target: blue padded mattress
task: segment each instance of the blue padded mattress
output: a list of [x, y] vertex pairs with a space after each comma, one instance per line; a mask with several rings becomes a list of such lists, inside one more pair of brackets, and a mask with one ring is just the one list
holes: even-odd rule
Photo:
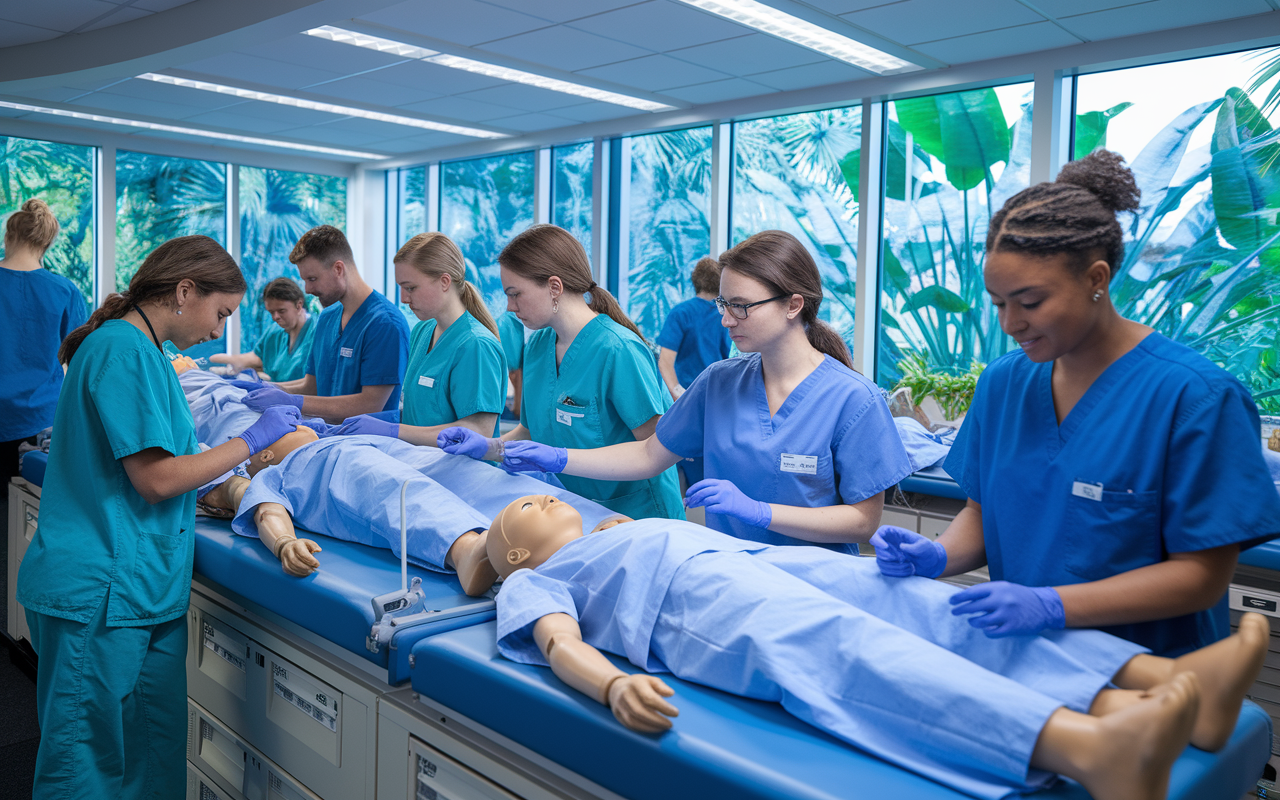
[[902, 490], [934, 496], [943, 497], [960, 500], [966, 500], [967, 496], [950, 475], [939, 465], [936, 465], [919, 470], [900, 481], [899, 485]]
[[42, 451], [32, 451], [23, 455], [20, 461], [20, 474], [24, 479], [37, 486], [42, 486], [48, 462], [48, 454]]
[[1240, 552], [1239, 563], [1259, 568], [1280, 571], [1280, 541], [1271, 541]]
[[[616, 722], [608, 709], [563, 685], [548, 668], [517, 664], [498, 655], [493, 622], [430, 637], [415, 644], [411, 686], [421, 694], [509, 738], [601, 786], [633, 800], [716, 797], [834, 799], [856, 796], [872, 798], [967, 798], [961, 793], [867, 755], [792, 717], [778, 704], [749, 700], [663, 675], [676, 692], [673, 701], [681, 711], [672, 731], [658, 736], [633, 733]], [[1174, 767], [1169, 800], [1237, 800], [1254, 784], [1270, 754], [1271, 721], [1258, 706], [1247, 702], [1234, 735], [1225, 749], [1214, 755], [1189, 747]], [[1065, 780], [1052, 789], [1032, 796], [1055, 800], [1088, 800], [1083, 788]], [[627, 672], [637, 671], [630, 664], [611, 656], [612, 661]]]

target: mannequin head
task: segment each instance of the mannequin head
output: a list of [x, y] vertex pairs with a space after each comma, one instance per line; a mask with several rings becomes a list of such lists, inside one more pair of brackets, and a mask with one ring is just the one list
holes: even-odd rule
[[503, 579], [523, 568], [533, 569], [541, 565], [566, 544], [583, 536], [582, 517], [572, 506], [550, 495], [530, 495], [515, 500], [496, 516], [487, 536], [487, 550], [489, 561]]
[[265, 468], [279, 463], [288, 455], [303, 446], [318, 440], [318, 436], [312, 429], [302, 426], [297, 426], [294, 431], [285, 435], [263, 450], [251, 456], [247, 469], [250, 476], [254, 476]]

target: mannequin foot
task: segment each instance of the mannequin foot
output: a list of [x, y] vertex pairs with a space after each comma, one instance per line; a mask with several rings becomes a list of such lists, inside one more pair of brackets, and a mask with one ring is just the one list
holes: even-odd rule
[[464, 592], [470, 596], [478, 596], [484, 594], [497, 580], [499, 576], [488, 560], [485, 537], [472, 531], [462, 535], [451, 547], [448, 554], [448, 560], [456, 571]]
[[1269, 645], [1270, 632], [1267, 617], [1256, 613], [1246, 613], [1241, 619], [1237, 632], [1228, 638], [1175, 659], [1173, 665], [1173, 673], [1192, 672], [1198, 677], [1201, 690], [1200, 710], [1190, 742], [1197, 747], [1212, 752], [1224, 746], [1234, 730], [1245, 694], [1258, 676]]

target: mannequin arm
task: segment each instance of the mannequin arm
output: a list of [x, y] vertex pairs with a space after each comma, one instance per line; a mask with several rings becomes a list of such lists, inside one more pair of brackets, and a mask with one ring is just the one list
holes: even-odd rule
[[260, 539], [280, 561], [285, 572], [296, 577], [306, 577], [319, 568], [319, 563], [312, 554], [322, 550], [314, 541], [296, 538], [294, 525], [289, 514], [282, 504], [274, 503], [263, 503], [255, 510], [255, 522], [258, 528]]
[[241, 501], [250, 484], [249, 480], [238, 475], [234, 475], [211, 490], [204, 496], [203, 503], [209, 507], [228, 510], [233, 512], [237, 511]]
[[461, 585], [465, 593], [470, 596], [480, 596], [490, 589], [499, 577], [489, 561], [487, 551], [487, 542], [488, 530], [480, 533], [469, 531], [457, 539], [446, 554], [446, 566], [452, 567], [456, 571]]
[[660, 732], [671, 728], [670, 718], [678, 715], [677, 709], [662, 698], [675, 694], [661, 679], [645, 674], [629, 675], [613, 665], [595, 648], [582, 641], [579, 623], [567, 614], [556, 613], [544, 616], [535, 623], [533, 631], [535, 640], [555, 675], [568, 685], [609, 707], [620, 722], [630, 729], [648, 733]]

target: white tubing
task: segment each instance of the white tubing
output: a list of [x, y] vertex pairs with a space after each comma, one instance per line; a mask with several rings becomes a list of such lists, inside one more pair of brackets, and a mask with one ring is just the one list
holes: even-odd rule
[[402, 592], [407, 592], [408, 583], [407, 578], [407, 537], [406, 514], [406, 505], [405, 494], [407, 489], [408, 479], [402, 485], [402, 489], [400, 495], [400, 511], [401, 517], [400, 521], [401, 533], [401, 564]]

